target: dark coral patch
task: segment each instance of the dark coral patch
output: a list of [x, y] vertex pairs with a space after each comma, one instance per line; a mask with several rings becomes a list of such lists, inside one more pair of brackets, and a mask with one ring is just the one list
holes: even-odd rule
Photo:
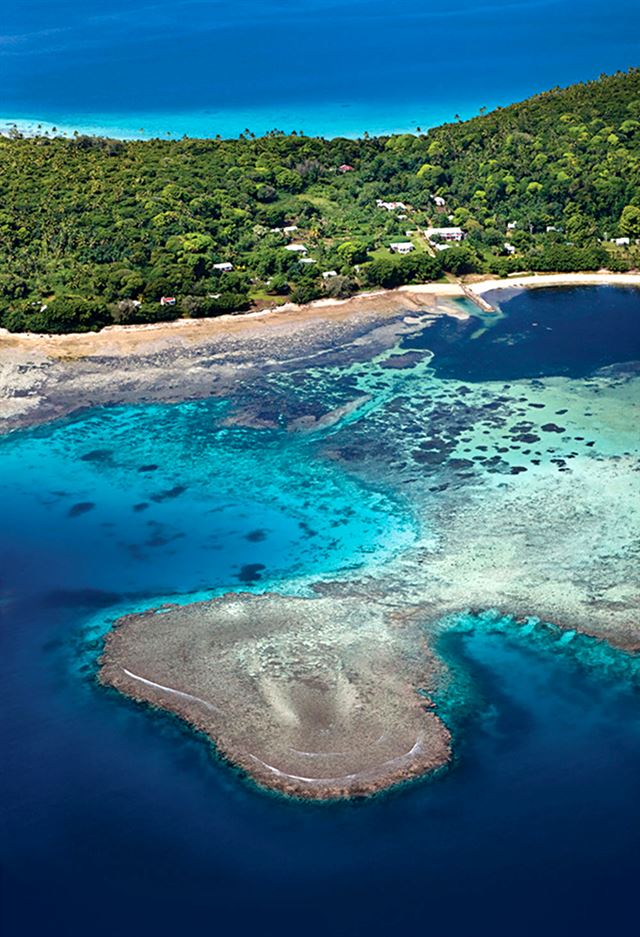
[[178, 497], [187, 490], [187, 486], [183, 485], [177, 485], [164, 491], [151, 496], [150, 500], [158, 503]]
[[401, 369], [412, 368], [422, 360], [423, 355], [413, 352], [412, 352], [401, 355], [393, 355], [385, 361], [381, 362], [380, 367], [387, 369]]
[[241, 582], [249, 584], [256, 582], [261, 578], [261, 572], [266, 568], [264, 564], [257, 563], [243, 565], [236, 577]]
[[112, 456], [112, 450], [104, 449], [95, 449], [97, 450], [92, 450], [80, 456], [80, 461], [93, 462], [107, 462], [111, 460]]
[[92, 510], [95, 506], [95, 502], [80, 502], [71, 506], [67, 512], [67, 516], [71, 518], [79, 516]]
[[514, 441], [528, 443], [533, 443], [539, 441], [540, 437], [533, 433], [523, 433], [523, 434], [516, 436], [511, 437]]

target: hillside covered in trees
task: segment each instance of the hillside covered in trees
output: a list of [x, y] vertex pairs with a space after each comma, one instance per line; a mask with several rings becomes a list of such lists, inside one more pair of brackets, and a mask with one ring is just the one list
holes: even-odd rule
[[[448, 273], [598, 269], [625, 270], [640, 264], [636, 241], [640, 236], [640, 70], [633, 70], [550, 92], [470, 120], [444, 125], [428, 132], [374, 138], [329, 140], [275, 132], [257, 139], [248, 133], [238, 139], [121, 141], [81, 136], [21, 138], [18, 133], [0, 139], [0, 325], [15, 331], [79, 331], [117, 322], [146, 322], [183, 316], [206, 316], [292, 299], [304, 302], [322, 295], [344, 297], [358, 289], [437, 279]], [[425, 234], [432, 227], [462, 227], [463, 242], [444, 245], [437, 234]], [[412, 245], [402, 257], [389, 251], [394, 241]]]

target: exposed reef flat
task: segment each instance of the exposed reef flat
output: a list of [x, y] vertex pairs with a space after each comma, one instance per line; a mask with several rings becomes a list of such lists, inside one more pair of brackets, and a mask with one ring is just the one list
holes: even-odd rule
[[211, 602], [163, 609], [123, 618], [107, 637], [100, 679], [134, 698], [173, 711], [213, 739], [221, 753], [263, 785], [293, 795], [323, 799], [366, 794], [441, 766], [449, 757], [449, 732], [432, 711], [426, 688], [433, 683], [437, 665], [411, 615], [358, 598], [301, 598], [234, 594]]
[[353, 355], [364, 353], [362, 346], [388, 345], [395, 321], [400, 330], [420, 327], [420, 320], [410, 322], [412, 312], [464, 316], [460, 303], [452, 302], [475, 294], [535, 287], [610, 284], [640, 286], [640, 273], [616, 274], [601, 272], [592, 274], [549, 274], [511, 277], [503, 280], [470, 277], [464, 289], [457, 283], [430, 283], [359, 295], [345, 301], [319, 300], [303, 307], [292, 304], [273, 310], [198, 320], [185, 319], [151, 325], [113, 326], [96, 333], [61, 335], [14, 334], [0, 328], [0, 432], [61, 417], [82, 407], [119, 403], [151, 401], [170, 402], [231, 392], [242, 382], [297, 359], [301, 363], [318, 344], [334, 353], [349, 345]]
[[428, 293], [412, 288], [360, 295], [345, 301], [320, 300], [307, 306], [289, 305], [280, 309], [200, 320], [186, 319], [143, 326], [113, 326], [96, 333], [62, 335], [12, 334], [0, 328], [0, 432], [57, 418], [81, 408], [110, 404], [153, 401], [170, 402], [230, 393], [244, 381], [260, 377], [281, 366], [302, 366], [319, 352], [336, 357], [348, 350], [353, 359], [394, 343], [396, 335], [419, 327], [420, 318], [405, 322], [408, 313], [464, 315], [462, 309], [445, 299], [462, 295], [456, 284], [433, 284]]

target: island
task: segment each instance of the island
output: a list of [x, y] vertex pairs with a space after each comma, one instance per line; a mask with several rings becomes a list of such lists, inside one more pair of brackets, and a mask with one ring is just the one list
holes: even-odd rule
[[[638, 372], [640, 72], [634, 69], [419, 134], [359, 140], [325, 140], [274, 133], [262, 139], [147, 141], [12, 136], [0, 140], [5, 250], [0, 268], [0, 420], [11, 485], [38, 518], [44, 512], [121, 576], [118, 591], [82, 589], [77, 599], [109, 606], [91, 640], [91, 680], [184, 721], [214, 745], [216, 754], [263, 788], [312, 801], [369, 795], [452, 766], [470, 686], [446, 651], [447, 635], [485, 628], [639, 679], [637, 592], [640, 533], [638, 486]], [[251, 510], [269, 512], [264, 526], [250, 525]]]

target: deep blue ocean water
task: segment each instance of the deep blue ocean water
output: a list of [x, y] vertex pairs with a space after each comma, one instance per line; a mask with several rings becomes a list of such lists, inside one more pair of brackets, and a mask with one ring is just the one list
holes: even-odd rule
[[[590, 667], [554, 638], [515, 641], [507, 623], [486, 627], [483, 619], [466, 616], [463, 630], [446, 637], [442, 652], [462, 676], [459, 691], [468, 711], [458, 716], [455, 766], [443, 777], [406, 787], [372, 801], [338, 805], [300, 805], [258, 792], [213, 758], [208, 746], [169, 716], [151, 713], [93, 684], [98, 643], [91, 636], [104, 618], [156, 602], [165, 595], [196, 597], [220, 588], [278, 587], [281, 578], [372, 562], [412, 541], [413, 524], [393, 492], [367, 489], [334, 464], [318, 460], [312, 441], [283, 432], [226, 427], [224, 401], [204, 401], [177, 405], [103, 408], [0, 439], [1, 694], [2, 934], [58, 937], [199, 934], [383, 935], [410, 932], [459, 937], [586, 937], [631, 933], [635, 927], [640, 825], [640, 695], [616, 675], [616, 657], [592, 647]], [[544, 350], [532, 321], [524, 329], [519, 310], [531, 302], [557, 325], [574, 303], [587, 319], [593, 301], [609, 311], [600, 339], [607, 364], [621, 356], [615, 327], [626, 318], [624, 294], [590, 293], [527, 294], [504, 304], [505, 318], [496, 324], [506, 339], [510, 330], [544, 369]], [[469, 359], [479, 339], [457, 339]], [[577, 358], [588, 342], [573, 347], [570, 368], [580, 370]]]
[[158, 135], [236, 135], [247, 127], [258, 134], [274, 128], [326, 135], [409, 130], [476, 114], [480, 108], [507, 104], [536, 92], [638, 64], [640, 8], [635, 0], [618, 0], [613, 9], [598, 0], [453, 0], [445, 4], [430, 0], [407, 0], [398, 7], [379, 0], [42, 0], [3, 4], [0, 40], [0, 118], [47, 121], [61, 127], [100, 130], [121, 136]]
[[638, 313], [638, 290], [634, 287], [604, 286], [597, 288], [576, 286], [561, 288], [540, 288], [518, 291], [511, 297], [499, 294], [486, 294], [489, 301], [499, 302], [499, 313], [467, 318], [441, 317], [428, 330], [405, 339], [406, 348], [427, 348], [435, 353], [434, 365], [440, 377], [473, 381], [494, 381], [551, 376], [561, 376], [578, 379], [609, 366], [640, 361], [640, 329]]

